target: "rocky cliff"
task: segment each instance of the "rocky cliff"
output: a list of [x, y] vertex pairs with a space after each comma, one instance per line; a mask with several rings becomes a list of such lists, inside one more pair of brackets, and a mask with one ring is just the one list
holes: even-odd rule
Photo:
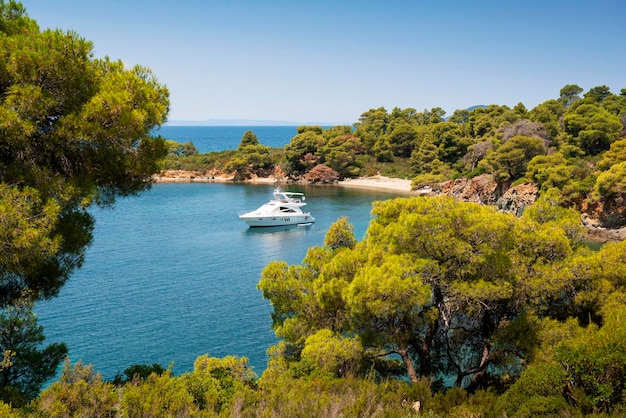
[[[486, 174], [469, 179], [457, 179], [443, 183], [433, 188], [429, 195], [449, 195], [463, 201], [478, 203], [497, 206], [499, 210], [520, 216], [525, 208], [535, 202], [538, 196], [538, 188], [532, 184], [524, 184], [513, 186], [506, 183], [496, 183], [491, 175]], [[618, 197], [610, 201], [588, 202], [583, 203], [581, 223], [588, 229], [588, 236], [590, 240], [604, 242], [614, 240], [626, 240], [626, 198]]]

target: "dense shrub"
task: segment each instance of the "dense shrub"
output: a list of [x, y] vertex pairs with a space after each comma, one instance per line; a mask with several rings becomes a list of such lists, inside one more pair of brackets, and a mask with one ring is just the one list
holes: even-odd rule
[[339, 173], [332, 169], [326, 165], [320, 164], [311, 169], [305, 176], [306, 180], [312, 183], [331, 184], [337, 182], [340, 178]]

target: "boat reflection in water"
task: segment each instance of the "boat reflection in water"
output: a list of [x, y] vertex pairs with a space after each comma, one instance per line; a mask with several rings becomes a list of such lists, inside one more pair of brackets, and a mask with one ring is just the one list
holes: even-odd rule
[[324, 231], [314, 226], [316, 224], [309, 224], [307, 225], [287, 225], [271, 227], [255, 228], [246, 228], [242, 233], [246, 240], [251, 241], [250, 246], [254, 246], [258, 257], [269, 260], [281, 260], [291, 263], [300, 263], [302, 260], [302, 254], [296, 256], [291, 249], [301, 246], [309, 241], [311, 246], [318, 245], [314, 243], [319, 241], [319, 236], [324, 234]]

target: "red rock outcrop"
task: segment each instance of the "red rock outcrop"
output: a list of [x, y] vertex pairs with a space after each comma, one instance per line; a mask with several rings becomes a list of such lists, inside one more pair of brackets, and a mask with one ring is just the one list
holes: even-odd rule
[[461, 178], [442, 183], [433, 189], [433, 194], [438, 195], [445, 194], [456, 198], [462, 201], [479, 203], [489, 205], [494, 205], [500, 196], [499, 191], [501, 189], [497, 183], [493, 180], [493, 176], [485, 174], [469, 179]]
[[510, 188], [497, 200], [496, 205], [500, 211], [516, 214], [517, 216], [521, 216], [525, 207], [533, 204], [536, 200], [538, 196], [538, 187], [533, 184], [519, 184], [521, 185], [514, 186]]

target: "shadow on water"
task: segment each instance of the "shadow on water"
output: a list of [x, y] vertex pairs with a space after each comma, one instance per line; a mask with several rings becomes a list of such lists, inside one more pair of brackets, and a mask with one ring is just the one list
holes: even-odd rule
[[270, 227], [250, 227], [245, 230], [245, 234], [250, 235], [262, 235], [275, 234], [294, 233], [303, 232], [311, 229], [311, 227], [315, 224], [311, 223], [305, 223], [307, 224], [286, 225]]

